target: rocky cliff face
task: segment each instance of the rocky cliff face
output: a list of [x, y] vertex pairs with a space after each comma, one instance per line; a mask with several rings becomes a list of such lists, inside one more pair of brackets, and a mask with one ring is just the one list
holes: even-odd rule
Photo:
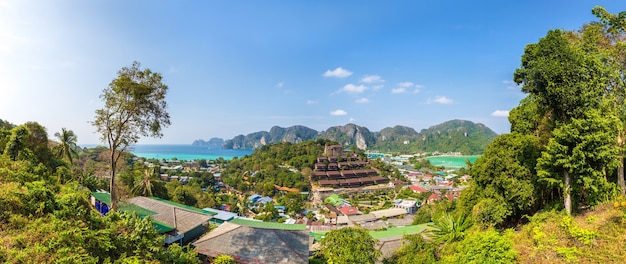
[[324, 131], [320, 132], [304, 126], [295, 126], [284, 128], [276, 126], [272, 127], [269, 132], [261, 131], [245, 135], [240, 135], [230, 140], [225, 141], [222, 147], [229, 149], [255, 149], [268, 144], [283, 142], [297, 143], [320, 138], [332, 140], [346, 147], [355, 146], [360, 149], [377, 149], [381, 151], [397, 151], [410, 153], [439, 151], [443, 152], [456, 151], [468, 154], [482, 153], [488, 144], [497, 134], [483, 124], [478, 124], [464, 120], [451, 120], [417, 132], [413, 128], [402, 126], [387, 127], [378, 132], [370, 132], [367, 128], [352, 124], [331, 127]]
[[202, 146], [209, 147], [214, 148], [212, 147], [219, 148], [223, 146], [225, 142], [223, 139], [219, 138], [211, 138], [210, 140], [206, 141], [199, 139], [200, 140], [196, 140], [191, 144], [194, 146]]
[[231, 140], [227, 140], [223, 146], [223, 148], [232, 149], [255, 149], [268, 144], [283, 142], [297, 143], [317, 138], [317, 131], [304, 126], [294, 126], [286, 128], [275, 126], [270, 129], [270, 132], [262, 131], [249, 134], [245, 136], [239, 135]]
[[345, 146], [353, 145], [360, 149], [367, 149], [368, 145], [371, 145], [375, 143], [375, 139], [373, 135], [366, 127], [362, 127], [354, 124], [348, 124], [344, 126], [338, 126], [332, 127], [323, 132], [321, 132], [319, 137], [332, 140], [337, 142]]

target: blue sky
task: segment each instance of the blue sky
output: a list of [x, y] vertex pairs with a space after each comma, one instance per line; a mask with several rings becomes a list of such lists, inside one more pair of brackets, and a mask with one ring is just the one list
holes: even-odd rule
[[79, 144], [99, 143], [99, 136], [89, 122], [102, 105], [99, 96], [121, 67], [128, 66], [135, 60], [154, 71], [160, 72], [169, 88], [167, 100], [172, 123], [161, 139], [143, 138], [139, 143], [172, 144], [189, 144], [194, 140], [215, 137], [230, 138], [279, 126], [304, 125], [317, 130], [353, 122], [376, 132], [386, 127], [402, 125], [420, 130], [453, 119], [464, 119], [485, 124], [498, 133], [508, 133], [510, 126], [506, 115], [525, 95], [510, 81], [526, 45], [537, 41], [551, 29], [578, 29], [585, 23], [596, 20], [590, 9], [596, 5], [605, 6], [611, 14], [626, 10], [623, 1], [255, 1], [44, 1], [2, 0], [0, 4], [0, 118], [18, 124], [34, 120], [47, 127], [50, 137], [63, 127], [73, 130], [78, 136]]

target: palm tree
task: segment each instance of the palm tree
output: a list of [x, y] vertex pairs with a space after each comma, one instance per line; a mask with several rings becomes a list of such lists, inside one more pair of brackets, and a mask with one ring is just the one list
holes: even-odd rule
[[55, 133], [55, 137], [59, 140], [59, 144], [55, 148], [55, 153], [58, 157], [63, 158], [67, 158], [72, 166], [73, 163], [73, 157], [77, 157], [78, 155], [76, 151], [78, 147], [76, 141], [77, 143], [77, 137], [72, 130], [67, 130], [63, 127], [61, 133], [57, 132]]
[[139, 183], [135, 184], [131, 191], [132, 194], [137, 195], [151, 197], [149, 196], [154, 196], [163, 198], [167, 198], [167, 190], [164, 185], [163, 182], [158, 179], [154, 176], [156, 171], [154, 167], [143, 170], [143, 174]]

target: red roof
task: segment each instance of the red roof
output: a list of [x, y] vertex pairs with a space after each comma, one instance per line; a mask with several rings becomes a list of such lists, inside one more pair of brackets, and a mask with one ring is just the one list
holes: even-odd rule
[[355, 207], [349, 206], [344, 206], [338, 209], [343, 213], [343, 214], [347, 216], [351, 215], [355, 215], [359, 214], [359, 212]]
[[455, 197], [453, 193], [447, 193], [445, 196], [447, 199], [451, 201], [455, 199]]
[[431, 194], [427, 199], [428, 201], [435, 200], [440, 200], [440, 199], [439, 195], [435, 194]]
[[419, 186], [411, 185], [409, 187], [413, 192], [422, 193], [429, 192], [424, 188]]

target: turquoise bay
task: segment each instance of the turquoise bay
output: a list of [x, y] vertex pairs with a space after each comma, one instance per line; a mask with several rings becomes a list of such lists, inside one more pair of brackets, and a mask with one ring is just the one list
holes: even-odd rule
[[132, 146], [129, 150], [137, 156], [146, 158], [165, 159], [167, 160], [175, 158], [179, 160], [198, 160], [202, 159], [209, 160], [214, 160], [220, 158], [228, 160], [232, 159], [234, 157], [241, 157], [252, 154], [254, 150], [230, 149], [224, 149], [212, 147], [208, 147], [188, 145], [171, 145], [149, 144], [141, 144]]
[[[208, 147], [178, 144], [139, 144], [129, 147], [128, 151], [131, 152], [137, 156], [147, 158], [163, 159], [170, 160], [168, 159], [189, 160], [199, 160], [203, 159], [208, 160], [215, 160], [221, 157], [226, 160], [230, 160], [234, 157], [241, 157], [252, 154], [254, 150], [242, 149], [224, 149], [213, 147]], [[81, 145], [81, 147], [86, 147], [90, 148], [98, 146], [96, 145]]]

